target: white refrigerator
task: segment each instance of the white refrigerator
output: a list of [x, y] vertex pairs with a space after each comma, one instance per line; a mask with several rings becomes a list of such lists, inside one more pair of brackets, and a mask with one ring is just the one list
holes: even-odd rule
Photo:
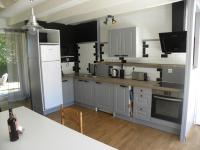
[[45, 111], [56, 107], [62, 104], [63, 103], [62, 86], [61, 64], [60, 59], [60, 45], [40, 45], [41, 63], [41, 68], [42, 84], [41, 82], [42, 88], [42, 96], [43, 110]]

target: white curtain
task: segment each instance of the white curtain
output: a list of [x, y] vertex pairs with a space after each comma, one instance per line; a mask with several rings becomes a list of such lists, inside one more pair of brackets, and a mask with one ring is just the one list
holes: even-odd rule
[[7, 86], [8, 92], [8, 101], [12, 102], [13, 101], [23, 100], [28, 98], [30, 94], [29, 85], [28, 65], [27, 56], [27, 45], [26, 34], [23, 32], [16, 32], [10, 31], [5, 33], [6, 42], [6, 46], [8, 51], [8, 60], [7, 64], [8, 78]]

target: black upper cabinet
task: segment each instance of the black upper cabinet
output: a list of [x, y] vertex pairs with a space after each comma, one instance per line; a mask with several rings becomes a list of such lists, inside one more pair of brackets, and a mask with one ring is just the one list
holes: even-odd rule
[[76, 43], [87, 42], [96, 42], [97, 40], [97, 21], [91, 21], [91, 22], [79, 24], [74, 26], [75, 33], [76, 37], [75, 36]]
[[[61, 51], [61, 55], [64, 56], [73, 56], [77, 55], [77, 48], [76, 43], [85, 42], [92, 42], [97, 41], [97, 21], [93, 21], [76, 25], [66, 25], [58, 23], [48, 23], [41, 21], [39, 21], [39, 23], [42, 27], [50, 29], [55, 29], [60, 30], [60, 35]], [[44, 34], [40, 34], [40, 36], [41, 42], [45, 42], [47, 40], [47, 36]]]
[[185, 5], [184, 1], [180, 1], [180, 2], [173, 3], [172, 6], [172, 30], [173, 32], [184, 31], [184, 26], [185, 10]]

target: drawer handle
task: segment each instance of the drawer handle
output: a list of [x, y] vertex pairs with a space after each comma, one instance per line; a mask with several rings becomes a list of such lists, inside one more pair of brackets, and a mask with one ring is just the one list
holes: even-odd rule
[[77, 80], [81, 82], [84, 80]]
[[96, 84], [101, 84], [101, 82], [96, 82]]
[[90, 82], [86, 80], [85, 80], [84, 82]]
[[61, 82], [68, 82], [68, 80], [64, 80]]
[[120, 87], [126, 88], [128, 86], [120, 85]]

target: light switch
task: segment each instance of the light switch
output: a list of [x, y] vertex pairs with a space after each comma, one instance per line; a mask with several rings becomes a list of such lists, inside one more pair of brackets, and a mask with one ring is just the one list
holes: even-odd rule
[[173, 73], [173, 69], [168, 69], [168, 73]]

